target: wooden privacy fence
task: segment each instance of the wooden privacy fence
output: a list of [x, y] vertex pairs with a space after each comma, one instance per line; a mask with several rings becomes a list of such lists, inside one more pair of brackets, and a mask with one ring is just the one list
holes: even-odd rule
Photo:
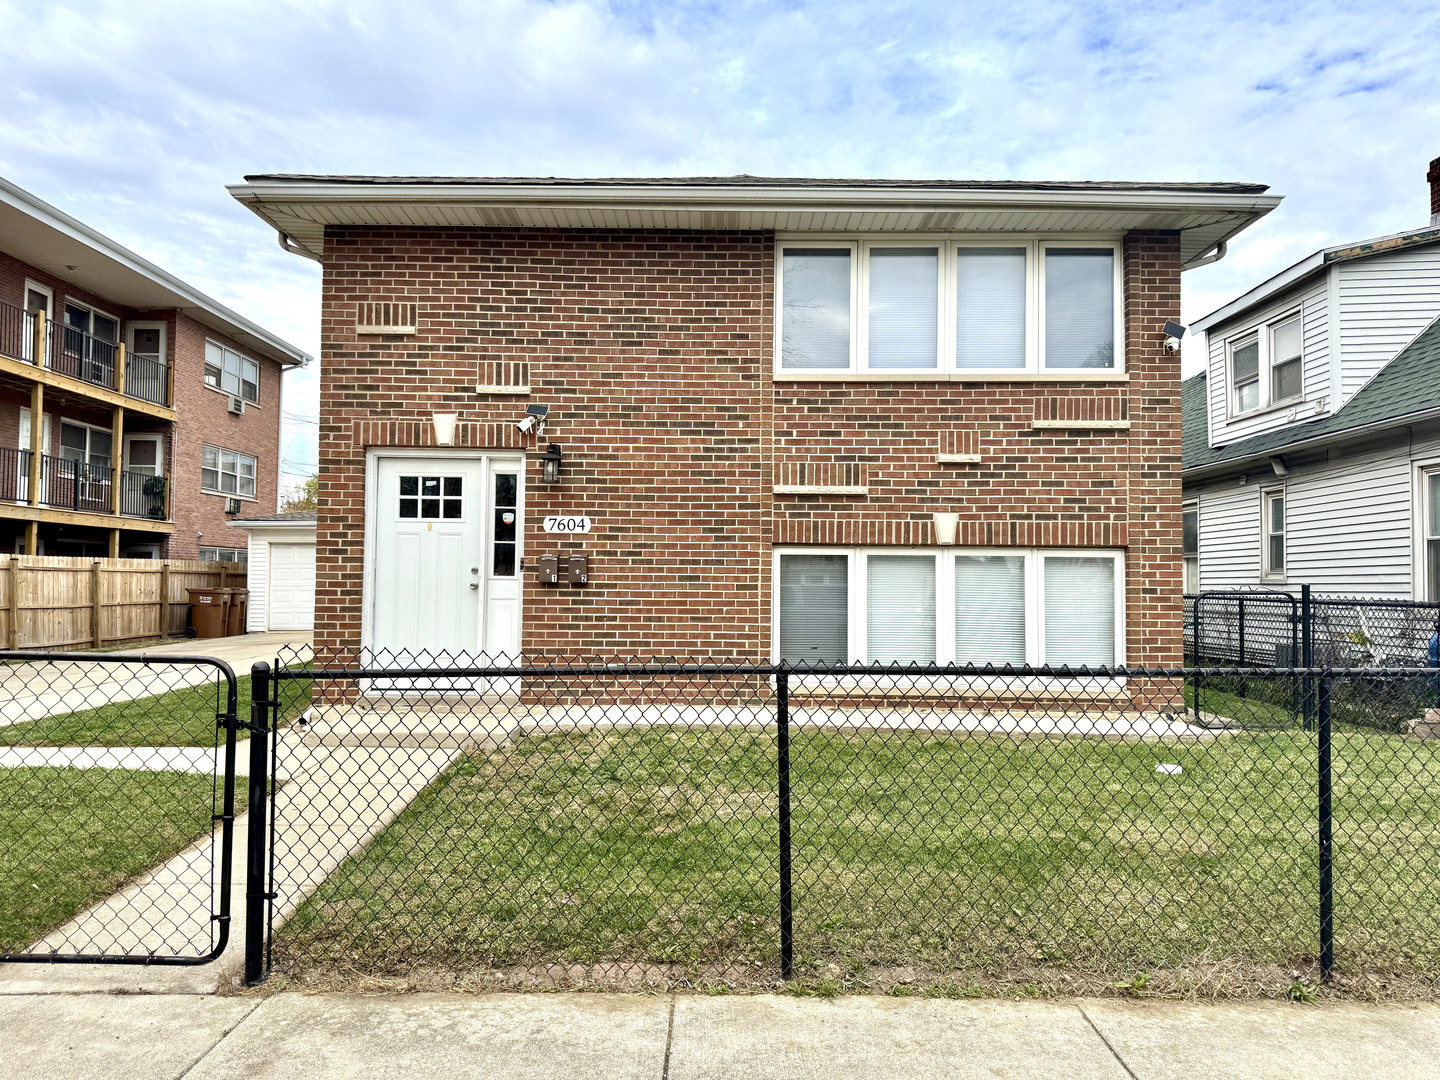
[[100, 559], [65, 557], [0, 555], [0, 640], [8, 649], [58, 649], [87, 647], [184, 634], [187, 626], [189, 588], [246, 587], [246, 569], [242, 565], [188, 560]]

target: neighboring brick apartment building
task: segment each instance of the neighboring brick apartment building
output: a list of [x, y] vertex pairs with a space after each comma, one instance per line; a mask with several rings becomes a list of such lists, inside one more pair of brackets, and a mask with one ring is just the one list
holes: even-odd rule
[[309, 361], [303, 353], [97, 232], [4, 180], [0, 180], [0, 552], [105, 557], [244, 559], [248, 534], [227, 524], [234, 516], [271, 512], [277, 503], [282, 371]]
[[[927, 182], [764, 179], [556, 180], [255, 176], [230, 191], [280, 232], [282, 245], [324, 264], [316, 644], [321, 646], [501, 654], [698, 655], [799, 660], [1169, 664], [1181, 661], [1180, 356], [1166, 349], [1165, 321], [1178, 319], [1181, 269], [1218, 258], [1226, 240], [1279, 203], [1259, 185]], [[535, 406], [549, 407], [543, 431], [516, 427]], [[585, 553], [585, 584], [568, 582], [571, 554]], [[559, 556], [559, 584], [547, 584], [548, 556]]]

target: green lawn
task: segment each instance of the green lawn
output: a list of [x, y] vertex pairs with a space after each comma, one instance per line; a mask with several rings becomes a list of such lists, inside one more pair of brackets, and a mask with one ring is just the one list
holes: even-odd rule
[[0, 768], [0, 952], [17, 951], [121, 886], [127, 879], [165, 860], [212, 830], [212, 777], [173, 772], [154, 773], [104, 769]]
[[[1205, 956], [1288, 964], [1317, 952], [1315, 736], [1288, 730], [1177, 744], [798, 731], [792, 739], [796, 950], [802, 973], [826, 962], [920, 964], [936, 968], [1014, 961], [1122, 974]], [[343, 965], [373, 972], [400, 972], [417, 963], [446, 966], [615, 960], [775, 966], [778, 905], [773, 731], [591, 732], [528, 738], [492, 755], [464, 758], [363, 851], [340, 867], [279, 933], [276, 962], [297, 967]], [[1337, 930], [1343, 964], [1434, 971], [1440, 955], [1440, 758], [1433, 744], [1341, 731], [1335, 737]], [[1181, 776], [1156, 773], [1161, 762], [1182, 765]]]
[[[216, 740], [217, 716], [224, 703], [225, 684], [218, 676], [210, 683], [13, 725], [0, 727], [0, 746], [62, 745], [67, 746], [212, 746]], [[294, 719], [309, 705], [309, 681], [288, 681], [281, 684], [282, 722]], [[248, 673], [237, 676], [238, 716], [242, 724], [249, 723], [251, 681]]]

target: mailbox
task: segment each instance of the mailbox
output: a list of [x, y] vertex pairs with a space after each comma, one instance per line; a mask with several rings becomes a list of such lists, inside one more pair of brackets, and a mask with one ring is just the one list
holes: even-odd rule
[[538, 561], [537, 580], [540, 584], [547, 585], [558, 584], [560, 579], [559, 566], [559, 557], [555, 554], [544, 554], [539, 557]]
[[573, 586], [582, 586], [588, 583], [588, 556], [582, 552], [574, 552], [569, 555], [568, 562], [568, 581]]

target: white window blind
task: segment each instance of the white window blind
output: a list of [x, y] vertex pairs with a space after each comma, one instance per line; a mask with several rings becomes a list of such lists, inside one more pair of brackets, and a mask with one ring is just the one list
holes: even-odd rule
[[867, 619], [868, 659], [875, 663], [930, 663], [935, 660], [936, 622], [935, 560], [933, 556], [873, 555], [867, 559]]
[[780, 657], [782, 661], [796, 663], [848, 663], [848, 558], [843, 555], [786, 555], [780, 560]]
[[1054, 666], [1065, 665], [1112, 666], [1115, 661], [1115, 561], [1107, 557], [1087, 557], [1049, 556], [1044, 558], [1045, 663]]
[[956, 365], [963, 369], [1021, 369], [1025, 368], [1026, 276], [1026, 253], [1024, 248], [962, 248], [957, 252], [956, 345]]
[[955, 562], [955, 663], [1024, 665], [1026, 661], [1024, 557], [1016, 556], [957, 556]]
[[1045, 365], [1049, 368], [1114, 368], [1114, 251], [1109, 249], [1051, 248], [1045, 252]]
[[869, 251], [869, 309], [868, 366], [873, 369], [924, 369], [937, 367], [939, 254], [937, 249], [877, 248]]
[[850, 252], [845, 249], [787, 249], [783, 255], [782, 367], [805, 369], [844, 369], [850, 367]]

